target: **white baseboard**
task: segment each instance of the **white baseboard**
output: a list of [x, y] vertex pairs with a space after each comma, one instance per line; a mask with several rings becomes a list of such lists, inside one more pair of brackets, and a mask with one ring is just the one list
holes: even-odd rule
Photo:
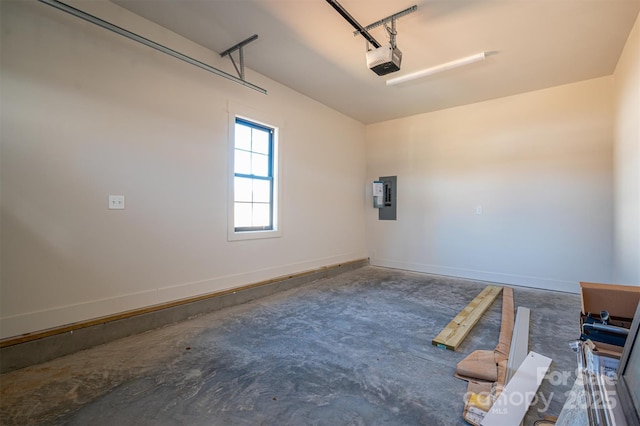
[[7, 338], [40, 331], [84, 321], [188, 298], [200, 295], [230, 290], [266, 280], [272, 279], [367, 257], [362, 253], [344, 253], [339, 255], [315, 259], [235, 274], [231, 274], [194, 282], [183, 283], [175, 285], [149, 289], [144, 291], [137, 292], [63, 306], [58, 306], [43, 310], [25, 313], [0, 318], [0, 338]]
[[580, 290], [579, 281], [573, 281], [559, 280], [551, 278], [530, 276], [511, 274], [489, 271], [476, 270], [436, 265], [398, 261], [389, 259], [375, 258], [371, 257], [370, 262], [371, 265], [439, 275], [498, 283], [509, 285], [535, 288], [579, 294]]

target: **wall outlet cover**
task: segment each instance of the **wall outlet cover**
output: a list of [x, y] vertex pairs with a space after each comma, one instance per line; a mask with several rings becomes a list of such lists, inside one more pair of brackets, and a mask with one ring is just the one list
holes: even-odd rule
[[111, 209], [125, 209], [125, 196], [123, 195], [109, 195], [108, 200], [108, 208]]

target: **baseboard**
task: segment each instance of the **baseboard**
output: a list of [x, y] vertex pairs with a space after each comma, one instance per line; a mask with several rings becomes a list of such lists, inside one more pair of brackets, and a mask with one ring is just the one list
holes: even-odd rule
[[371, 258], [371, 265], [431, 274], [476, 280], [515, 286], [529, 287], [533, 288], [579, 294], [580, 290], [579, 285], [579, 281], [569, 281], [552, 279], [540, 277], [476, 270], [435, 265], [405, 262], [387, 259], [375, 258]]
[[205, 279], [150, 287], [140, 291], [124, 292], [95, 299], [90, 298], [67, 304], [49, 307], [39, 310], [31, 310], [8, 316], [3, 310], [0, 320], [0, 348], [3, 341], [14, 336], [28, 335], [38, 331], [110, 316], [115, 312], [135, 311], [146, 307], [166, 304], [203, 295], [216, 294], [241, 288], [248, 283], [262, 282], [273, 277], [286, 277], [301, 271], [310, 271], [329, 265], [341, 264], [354, 259], [362, 258], [360, 253], [352, 253], [346, 252], [327, 257], [307, 259], [293, 263], [278, 264], [260, 269], [254, 269], [210, 277]]
[[85, 349], [187, 319], [194, 316], [241, 304], [282, 291], [298, 287], [305, 284], [368, 265], [369, 259], [358, 259], [275, 278], [227, 290], [174, 301], [106, 316], [0, 340], [0, 373], [4, 373], [44, 362]]

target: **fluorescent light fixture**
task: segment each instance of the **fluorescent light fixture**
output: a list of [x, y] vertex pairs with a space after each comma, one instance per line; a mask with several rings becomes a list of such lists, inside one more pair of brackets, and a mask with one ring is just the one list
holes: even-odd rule
[[445, 63], [419, 71], [394, 78], [387, 80], [386, 85], [390, 86], [400, 84], [409, 81], [428, 76], [451, 69], [483, 60], [486, 58], [486, 51]]

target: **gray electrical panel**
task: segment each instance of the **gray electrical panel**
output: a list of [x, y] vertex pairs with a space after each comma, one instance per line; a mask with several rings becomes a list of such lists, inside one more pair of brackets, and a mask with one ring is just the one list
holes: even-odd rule
[[379, 220], [396, 220], [397, 188], [397, 176], [388, 176], [386, 177], [380, 177], [378, 180], [382, 182], [384, 187], [383, 198], [384, 206], [378, 209], [379, 215]]

